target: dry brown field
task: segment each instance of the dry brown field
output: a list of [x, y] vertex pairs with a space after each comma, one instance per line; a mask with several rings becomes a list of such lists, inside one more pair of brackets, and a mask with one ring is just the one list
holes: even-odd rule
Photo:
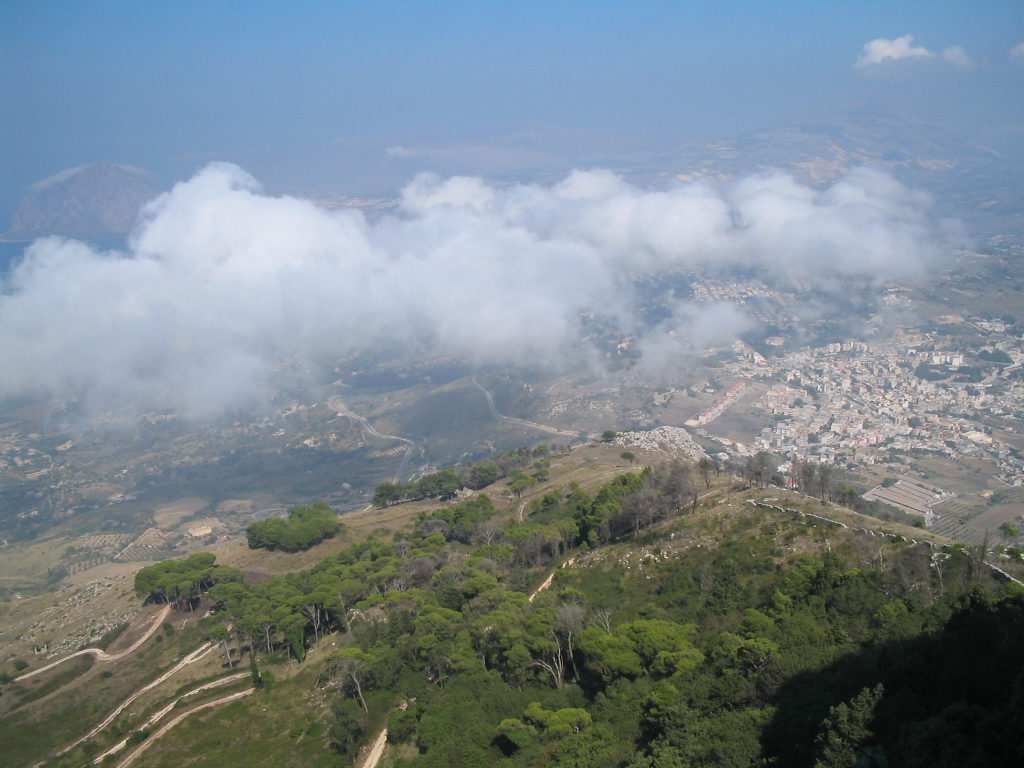
[[1013, 503], [996, 505], [970, 521], [971, 527], [995, 531], [1002, 524], [1007, 522], [1014, 523], [1017, 518], [1024, 514], [1024, 503]]
[[198, 497], [184, 497], [172, 502], [168, 503], [156, 508], [153, 515], [154, 522], [158, 528], [166, 531], [172, 529], [183, 519], [208, 506], [208, 500]]

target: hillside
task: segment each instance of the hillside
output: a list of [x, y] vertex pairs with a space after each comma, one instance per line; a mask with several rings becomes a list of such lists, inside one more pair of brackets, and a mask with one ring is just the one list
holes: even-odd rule
[[[548, 477], [514, 499], [505, 478], [467, 501], [411, 503], [349, 514], [343, 534], [295, 555], [222, 544], [213, 558], [184, 560], [173, 582], [176, 603], [160, 631], [122, 661], [71, 660], [35, 677], [5, 685], [0, 700], [0, 746], [12, 766], [34, 765], [54, 746], [78, 744], [53, 765], [81, 765], [86, 757], [111, 765], [350, 765], [372, 741], [383, 747], [380, 765], [426, 766], [715, 765], [884, 765], [935, 765], [951, 757], [999, 766], [1015, 753], [1021, 713], [1011, 693], [1022, 678], [1016, 647], [1024, 621], [1022, 590], [993, 579], [977, 548], [950, 546], [941, 537], [867, 517], [774, 487], [762, 488], [726, 473], [704, 477], [653, 452], [625, 461], [616, 445], [592, 444], [551, 460]], [[3, 606], [5, 672], [10, 678], [41, 667], [24, 642], [74, 633], [75, 622], [94, 622], [99, 609], [122, 614], [130, 628], [108, 646], [112, 656], [145, 633], [170, 592], [156, 593], [154, 576], [134, 583], [159, 603], [143, 609], [127, 578]], [[147, 681], [156, 682], [100, 730], [104, 717]], [[33, 737], [47, 726], [53, 739]], [[11, 657], [30, 663], [21, 671]]]
[[4, 236], [4, 240], [28, 240], [53, 235], [81, 238], [107, 238], [124, 236], [133, 229], [141, 206], [160, 192], [149, 179], [147, 172], [131, 167], [102, 162], [66, 170], [29, 188], [15, 213], [11, 228]]

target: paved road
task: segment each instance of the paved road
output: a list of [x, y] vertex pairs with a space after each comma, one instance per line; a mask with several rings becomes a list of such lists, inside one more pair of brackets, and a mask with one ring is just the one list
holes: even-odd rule
[[574, 432], [570, 432], [524, 420], [502, 415], [496, 409], [491, 393], [480, 384], [474, 377], [472, 380], [475, 386], [482, 391], [486, 398], [489, 409], [492, 415], [496, 420], [528, 427], [552, 434], [573, 438], [579, 437], [579, 433]]
[[326, 404], [340, 415], [348, 417], [360, 423], [370, 433], [380, 438], [397, 440], [406, 443], [407, 447], [401, 463], [392, 481], [396, 483], [404, 476], [415, 445], [412, 440], [399, 436], [383, 434], [373, 428], [365, 418], [350, 411], [338, 397], [331, 397]]

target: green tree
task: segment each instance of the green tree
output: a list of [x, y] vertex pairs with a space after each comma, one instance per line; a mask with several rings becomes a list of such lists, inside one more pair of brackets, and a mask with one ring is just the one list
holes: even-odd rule
[[173, 603], [180, 612], [186, 606], [192, 609], [194, 599], [202, 600], [203, 594], [217, 583], [239, 582], [243, 579], [241, 572], [234, 568], [214, 565], [215, 557], [212, 553], [199, 552], [181, 560], [168, 560], [140, 569], [136, 574], [134, 583], [136, 594], [160, 602]]
[[290, 510], [288, 519], [272, 518], [251, 524], [247, 529], [247, 541], [250, 549], [262, 548], [292, 552], [308, 549], [326, 538], [334, 537], [341, 529], [341, 525], [331, 507], [323, 502], [319, 502], [309, 507], [296, 507]]
[[537, 732], [535, 728], [518, 719], [509, 718], [501, 721], [496, 730], [505, 752], [512, 753], [527, 746], [535, 739]]
[[580, 636], [580, 647], [586, 658], [586, 665], [599, 674], [607, 681], [620, 677], [638, 678], [643, 672], [643, 661], [637, 651], [634, 643], [628, 638], [619, 633], [609, 634], [596, 627], [588, 627]]
[[477, 465], [473, 467], [470, 474], [469, 485], [471, 489], [478, 490], [482, 489], [492, 484], [498, 480], [500, 475], [500, 468], [495, 464], [488, 464], [486, 465]]
[[545, 727], [545, 736], [552, 737], [560, 737], [581, 732], [594, 721], [591, 714], [582, 708], [564, 708], [551, 713], [547, 720]]
[[356, 755], [357, 748], [365, 732], [365, 726], [358, 705], [348, 699], [338, 698], [330, 706], [332, 716], [328, 730], [328, 737], [333, 748], [338, 752], [351, 758]]
[[283, 631], [290, 650], [300, 663], [304, 660], [305, 654], [305, 626], [306, 622], [302, 614], [289, 613], [277, 622]]
[[397, 503], [402, 500], [402, 490], [399, 486], [392, 482], [388, 481], [380, 484], [375, 488], [375, 493], [372, 500], [372, 504], [380, 509]]
[[822, 724], [816, 743], [818, 757], [814, 768], [856, 768], [861, 764], [859, 756], [873, 735], [868, 726], [874, 715], [874, 709], [883, 696], [883, 686], [879, 684], [872, 688], [865, 688], [848, 703], [844, 703], [832, 708]]
[[707, 457], [703, 457], [698, 464], [698, 468], [705, 485], [706, 489], [710, 488], [710, 478], [713, 467], [712, 462]]
[[512, 476], [512, 480], [510, 484], [510, 490], [515, 494], [518, 499], [527, 489], [537, 484], [537, 480], [527, 475], [519, 470], [515, 470]]
[[1005, 541], [1018, 538], [1019, 534], [1019, 530], [1009, 522], [1004, 522], [998, 527], [1003, 536]]
[[363, 693], [363, 688], [368, 685], [371, 678], [374, 664], [379, 663], [377, 657], [358, 648], [346, 648], [335, 653], [332, 658], [332, 674], [342, 677], [346, 688], [355, 693], [364, 711], [368, 713], [368, 708]]

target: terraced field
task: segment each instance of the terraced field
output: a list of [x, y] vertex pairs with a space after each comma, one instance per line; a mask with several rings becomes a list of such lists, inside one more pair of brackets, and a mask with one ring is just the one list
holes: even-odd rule
[[932, 509], [939, 515], [937, 522], [929, 529], [937, 533], [961, 541], [972, 543], [983, 543], [987, 530], [990, 541], [1003, 537], [997, 532], [1001, 524], [1009, 522], [1019, 527], [1024, 515], [1024, 488], [1012, 488], [995, 492], [989, 497], [975, 495], [957, 498], [936, 506]]

